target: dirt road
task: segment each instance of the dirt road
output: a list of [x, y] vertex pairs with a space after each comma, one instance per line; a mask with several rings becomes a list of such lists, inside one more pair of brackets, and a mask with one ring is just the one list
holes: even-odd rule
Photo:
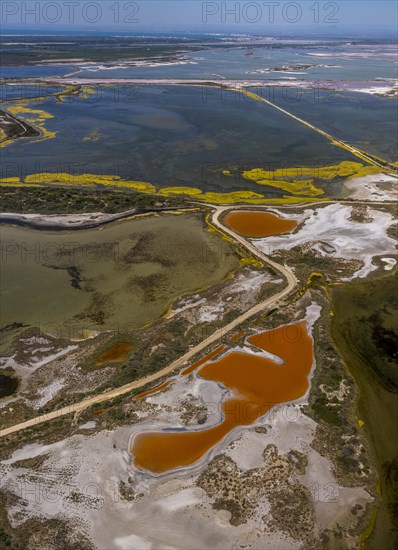
[[296, 287], [297, 281], [292, 271], [286, 266], [279, 265], [271, 260], [244, 238], [222, 224], [220, 220], [220, 215], [231, 208], [231, 206], [213, 206], [214, 210], [211, 222], [222, 231], [230, 236], [249, 251], [254, 256], [266, 265], [270, 266], [281, 274], [287, 281], [286, 287], [276, 294], [257, 304], [223, 327], [215, 331], [212, 335], [193, 347], [182, 356], [163, 369], [153, 374], [101, 394], [85, 399], [78, 403], [56, 410], [4, 429], [0, 431], [0, 438], [36, 425], [64, 416], [81, 411], [95, 404], [106, 401], [142, 387], [163, 377], [177, 370], [199, 353], [247, 320], [265, 310], [287, 296]]

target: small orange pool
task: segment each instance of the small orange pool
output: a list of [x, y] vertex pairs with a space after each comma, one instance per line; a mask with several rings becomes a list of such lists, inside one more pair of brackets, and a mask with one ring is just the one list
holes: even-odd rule
[[293, 220], [282, 218], [272, 213], [261, 211], [236, 210], [228, 212], [224, 219], [227, 225], [236, 232], [248, 237], [263, 237], [282, 234], [290, 231], [297, 226], [297, 222]]
[[159, 385], [158, 385], [151, 389], [140, 393], [136, 395], [135, 394], [135, 399], [141, 399], [148, 396], [163, 390], [167, 388], [171, 384], [171, 380], [168, 380], [163, 383]]
[[108, 363], [120, 362], [127, 359], [129, 353], [133, 346], [130, 343], [122, 342], [113, 345], [109, 348], [97, 356], [95, 364], [98, 366]]
[[183, 370], [181, 374], [185, 376], [189, 374], [194, 371], [194, 370], [200, 366], [213, 358], [217, 355], [224, 351], [227, 347], [226, 345], [222, 344], [207, 354], [202, 358]]
[[204, 364], [197, 373], [200, 377], [220, 383], [231, 392], [231, 396], [222, 403], [223, 420], [216, 426], [203, 430], [180, 432], [145, 432], [136, 436], [133, 441], [132, 451], [135, 467], [157, 474], [191, 465], [199, 460], [237, 426], [250, 425], [263, 415], [275, 405], [297, 399], [305, 394], [309, 386], [308, 378], [313, 364], [313, 342], [307, 331], [306, 323], [302, 321], [291, 325], [287, 325], [249, 337], [248, 342], [283, 359], [283, 364], [278, 364], [266, 357], [238, 351], [229, 352], [219, 359]]
[[232, 339], [230, 340], [236, 341], [243, 337], [246, 333], [245, 331], [241, 331], [240, 332], [233, 334], [230, 338]]

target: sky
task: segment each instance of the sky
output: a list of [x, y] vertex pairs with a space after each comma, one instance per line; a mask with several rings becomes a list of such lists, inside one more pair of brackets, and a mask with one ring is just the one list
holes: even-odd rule
[[36, 30], [43, 30], [54, 33], [64, 30], [70, 31], [86, 30], [90, 33], [108, 31], [126, 33], [156, 32], [178, 30], [203, 32], [248, 33], [271, 35], [279, 33], [293, 35], [307, 32], [322, 35], [343, 34], [351, 30], [357, 33], [376, 34], [386, 31], [396, 35], [397, 17], [397, 2], [393, 0], [341, 0], [329, 1], [299, 0], [295, 1], [285, 0], [226, 0], [134, 0], [2, 0], [0, 14], [3, 31], [10, 32], [15, 28], [23, 31]]

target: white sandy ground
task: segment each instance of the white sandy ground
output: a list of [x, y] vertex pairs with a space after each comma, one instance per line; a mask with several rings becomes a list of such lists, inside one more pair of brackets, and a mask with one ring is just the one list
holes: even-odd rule
[[[70, 345], [60, 349], [50, 340], [44, 337], [33, 336], [28, 338], [20, 339], [24, 345], [25, 351], [29, 351], [29, 358], [21, 360], [17, 359], [17, 353], [7, 357], [0, 357], [0, 368], [13, 368], [20, 380], [19, 393], [23, 392], [30, 387], [31, 376], [40, 368], [53, 362], [67, 355], [79, 347], [76, 345]], [[40, 389], [40, 396], [36, 399], [30, 401], [24, 397], [22, 397], [30, 407], [38, 409], [51, 400], [64, 386], [64, 381], [62, 377], [55, 380]], [[21, 396], [13, 396], [0, 399], [0, 410], [19, 400]]]
[[198, 317], [198, 321], [202, 323], [205, 322], [212, 322], [222, 317], [224, 312], [224, 308], [221, 300], [220, 302], [213, 305], [208, 305], [203, 307], [200, 311]]
[[398, 97], [398, 84], [394, 83], [387, 88], [384, 86], [371, 86], [367, 88], [361, 88], [353, 89], [350, 91], [365, 93], [373, 95], [388, 96]]
[[[12, 367], [18, 374], [22, 375], [27, 373], [31, 374], [32, 373], [41, 367], [65, 355], [78, 348], [78, 346], [74, 345], [70, 345], [65, 348], [58, 351], [49, 355], [42, 356], [40, 359], [34, 357], [30, 357], [28, 364], [24, 363], [18, 363], [15, 359], [15, 355], [8, 357], [0, 357], [0, 364], [1, 368], [5, 368]], [[41, 353], [46, 350], [43, 347], [37, 350]]]
[[[253, 548], [274, 548], [283, 549], [298, 548], [298, 543], [292, 543], [279, 533], [259, 537], [257, 524], [254, 520], [238, 527], [232, 527], [229, 522], [229, 514], [223, 511], [214, 511], [202, 490], [195, 486], [195, 477], [177, 478], [164, 481], [149, 481], [143, 478], [133, 480], [142, 497], [132, 502], [123, 500], [117, 490], [119, 480], [127, 481], [131, 472], [128, 454], [120, 448], [126, 448], [129, 438], [129, 428], [121, 428], [111, 433], [105, 431], [90, 437], [74, 436], [61, 442], [47, 446], [31, 445], [14, 453], [13, 458], [0, 464], [1, 477], [0, 484], [22, 496], [23, 505], [17, 504], [10, 507], [9, 516], [14, 528], [29, 517], [68, 518], [89, 534], [97, 548], [105, 550], [124, 549], [132, 550], [178, 548], [209, 548], [213, 549], [238, 548], [243, 544]], [[43, 473], [11, 466], [14, 461], [46, 454]], [[80, 494], [80, 502], [73, 498], [75, 493]]]
[[131, 67], [153, 67], [166, 66], [183, 65], [190, 64], [195, 65], [198, 63], [196, 61], [192, 61], [182, 56], [179, 58], [174, 60], [166, 61], [162, 61], [161, 59], [153, 61], [143, 60], [138, 60], [122, 62], [110, 62], [106, 64], [100, 64], [91, 62], [87, 62], [79, 64], [79, 68], [89, 72], [94, 72], [108, 70], [122, 69], [127, 69]]
[[[60, 77], [48, 77], [40, 79], [49, 83], [60, 84], [89, 85], [113, 83], [144, 85], [195, 85], [200, 86], [212, 84], [217, 85], [221, 81], [224, 86], [237, 89], [246, 88], [277, 87], [287, 87], [312, 88], [315, 81], [299, 79], [295, 77], [286, 77], [283, 79], [276, 79], [242, 80], [230, 79], [220, 75], [212, 74], [218, 78], [212, 79], [207, 78], [203, 80], [194, 78], [190, 79], [170, 78], [93, 78], [80, 77], [77, 73], [74, 72]], [[396, 85], [396, 80], [387, 78], [379, 81], [368, 80], [355, 83], [355, 91], [368, 93], [373, 88], [377, 88], [376, 93], [384, 94], [393, 91]], [[353, 91], [353, 86], [352, 82], [345, 80], [341, 80], [336, 82], [338, 83], [340, 90], [346, 90]], [[330, 83], [327, 81], [316, 81], [321, 88], [330, 89]]]
[[267, 429], [267, 435], [259, 434], [253, 431], [247, 431], [227, 449], [226, 454], [234, 460], [240, 469], [245, 470], [261, 467], [263, 463], [263, 451], [266, 445], [271, 444], [277, 446], [279, 454], [286, 454], [293, 449], [308, 456], [308, 466], [304, 476], [300, 476], [300, 480], [310, 491], [314, 499], [317, 524], [321, 529], [329, 527], [338, 519], [344, 509], [351, 506], [360, 501], [367, 502], [371, 500], [369, 495], [362, 487], [348, 488], [340, 486], [336, 481], [332, 472], [330, 461], [321, 455], [310, 446], [315, 433], [316, 423], [302, 412], [301, 407], [296, 405], [283, 405], [268, 416], [263, 424]]
[[211, 322], [220, 318], [225, 312], [225, 303], [231, 301], [234, 297], [240, 293], [245, 293], [246, 301], [252, 295], [257, 293], [263, 284], [267, 283], [278, 284], [282, 281], [274, 277], [269, 273], [245, 269], [237, 274], [233, 282], [221, 290], [217, 299], [212, 299], [210, 304], [206, 298], [201, 298], [199, 294], [187, 297], [177, 302], [176, 306], [168, 316], [172, 316], [185, 311], [190, 310], [195, 317], [195, 322]]
[[39, 409], [53, 399], [65, 385], [65, 380], [61, 378], [53, 381], [49, 384], [39, 390], [40, 398], [30, 401], [26, 400], [28, 404], [35, 409]]
[[[132, 432], [165, 425], [166, 416], [168, 428], [182, 426], [179, 417], [179, 405], [189, 396], [204, 400], [209, 414], [208, 425], [220, 421], [220, 404], [226, 392], [216, 383], [190, 376], [176, 378], [169, 390], [148, 397], [146, 401], [152, 403], [149, 413], [151, 418], [130, 426], [109, 431], [105, 430], [90, 436], [76, 435], [51, 445], [30, 444], [16, 450], [9, 459], [0, 462], [0, 486], [22, 497], [7, 510], [11, 524], [16, 527], [30, 517], [71, 519], [73, 525], [84, 530], [100, 550], [215, 549], [238, 549], [243, 547], [260, 550], [298, 550], [300, 544], [280, 532], [265, 531], [261, 517], [269, 513], [269, 505], [265, 497], [259, 501], [252, 517], [248, 522], [237, 527], [229, 524], [229, 512], [213, 510], [211, 500], [196, 484], [197, 474], [202, 468], [158, 478], [134, 471], [129, 453]], [[317, 520], [320, 527], [330, 526], [351, 504], [369, 502], [370, 496], [362, 488], [347, 488], [339, 486], [332, 473], [332, 463], [310, 447], [316, 424], [301, 411], [307, 400], [305, 396], [297, 402], [279, 406], [267, 414], [258, 424], [267, 427], [267, 433], [256, 433], [249, 426], [236, 429], [215, 451], [224, 450], [244, 470], [263, 465], [262, 452], [269, 444], [275, 444], [281, 456], [293, 449], [308, 454], [309, 466], [301, 481], [313, 494]], [[124, 500], [118, 489], [120, 481], [124, 481], [142, 495], [131, 501]], [[41, 467], [34, 470], [18, 466], [15, 462], [42, 455], [45, 461]], [[320, 306], [313, 302], [306, 310], [306, 318], [311, 330], [320, 313]], [[79, 428], [90, 429], [95, 428], [95, 421], [88, 421]]]
[[398, 178], [394, 176], [381, 173], [380, 174], [370, 175], [351, 179], [344, 184], [349, 198], [361, 200], [381, 201], [390, 200], [398, 200]]
[[70, 214], [38, 214], [0, 213], [0, 219], [13, 217], [11, 218], [21, 221], [34, 223], [38, 225], [58, 224], [66, 227], [77, 226], [83, 223], [94, 222], [102, 222], [111, 220], [120, 216], [120, 214], [109, 214], [98, 212], [94, 213]]
[[79, 426], [79, 429], [82, 430], [94, 429], [96, 426], [96, 422], [94, 421], [89, 421]]
[[383, 257], [385, 258], [381, 258], [381, 261], [385, 263], [386, 264], [384, 267], [385, 270], [389, 271], [393, 269], [397, 262], [395, 258]]
[[357, 277], [364, 278], [378, 267], [372, 261], [373, 257], [382, 255], [395, 254], [397, 250], [396, 241], [387, 235], [387, 229], [397, 222], [390, 213], [368, 207], [367, 214], [373, 220], [363, 223], [350, 220], [353, 206], [335, 203], [322, 208], [306, 209], [299, 215], [292, 215], [288, 213], [278, 212], [279, 215], [292, 217], [300, 222], [304, 218], [303, 223], [296, 232], [252, 240], [252, 244], [268, 255], [278, 250], [289, 250], [296, 246], [307, 244], [320, 254], [326, 256], [331, 254], [324, 251], [321, 245], [327, 242], [334, 258], [340, 258], [348, 260], [361, 260], [364, 266], [356, 271], [352, 277], [341, 278], [341, 280], [350, 280]]

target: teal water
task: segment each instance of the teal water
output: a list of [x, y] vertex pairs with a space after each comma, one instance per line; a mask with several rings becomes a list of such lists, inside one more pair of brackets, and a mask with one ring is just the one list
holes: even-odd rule
[[4, 102], [12, 100], [24, 100], [37, 97], [50, 95], [65, 90], [66, 86], [62, 85], [55, 86], [50, 86], [46, 84], [39, 83], [35, 84], [25, 83], [8, 83], [0, 84], [0, 101]]
[[11, 78], [15, 79], [48, 77], [65, 75], [73, 70], [73, 66], [69, 65], [36, 65], [32, 66], [28, 65], [12, 66], [2, 66], [0, 69], [0, 78]]
[[316, 125], [337, 138], [350, 143], [365, 151], [381, 157], [391, 162], [398, 161], [398, 137], [397, 133], [398, 107], [397, 99], [372, 95], [371, 94], [340, 91], [336, 85], [329, 90], [300, 91], [297, 95], [293, 92], [289, 97], [277, 91], [273, 94], [272, 100], [280, 106]]
[[[397, 78], [396, 58], [390, 55], [394, 50], [381, 51], [376, 54], [372, 48], [365, 49], [341, 47], [297, 48], [286, 47], [277, 49], [271, 47], [220, 48], [201, 51], [182, 55], [179, 64], [170, 64], [146, 66], [128, 67], [125, 62], [115, 63], [116, 69], [99, 64], [95, 64], [79, 73], [79, 77], [90, 78], [191, 78], [198, 79], [211, 78], [244, 79], [264, 79], [353, 80], [372, 80], [378, 78]], [[302, 64], [313, 66], [308, 68], [293, 68]], [[278, 72], [273, 72], [269, 69], [278, 69]], [[358, 53], [361, 57], [350, 56]]]
[[[47, 333], [69, 338], [80, 338], [82, 334], [92, 331], [131, 331], [137, 327], [160, 316], [174, 299], [181, 295], [188, 294], [217, 283], [238, 267], [238, 259], [230, 246], [205, 230], [202, 216], [193, 214], [154, 216], [126, 220], [95, 229], [67, 232], [34, 231], [28, 228], [5, 226], [1, 228], [2, 275], [0, 291], [0, 321], [1, 329], [15, 325], [33, 326]], [[3, 331], [2, 345], [12, 339], [14, 331]]]
[[[57, 132], [56, 138], [39, 141], [32, 139], [18, 140], [3, 150], [3, 161], [7, 171], [6, 176], [48, 172], [115, 174], [130, 180], [148, 181], [160, 186], [190, 186], [212, 191], [227, 192], [247, 188], [262, 192], [264, 188], [241, 178], [226, 178], [221, 172], [226, 169], [239, 172], [255, 167], [271, 169], [293, 166], [314, 166], [331, 164], [346, 160], [356, 160], [351, 154], [330, 144], [328, 140], [269, 106], [231, 91], [227, 93], [218, 89], [186, 86], [147, 86], [137, 89], [132, 86], [103, 86], [95, 88], [95, 93], [85, 99], [76, 97], [59, 102], [53, 98], [36, 104], [32, 108], [44, 109], [54, 117], [45, 121], [46, 129]], [[278, 189], [267, 190], [271, 196], [280, 195]]]

